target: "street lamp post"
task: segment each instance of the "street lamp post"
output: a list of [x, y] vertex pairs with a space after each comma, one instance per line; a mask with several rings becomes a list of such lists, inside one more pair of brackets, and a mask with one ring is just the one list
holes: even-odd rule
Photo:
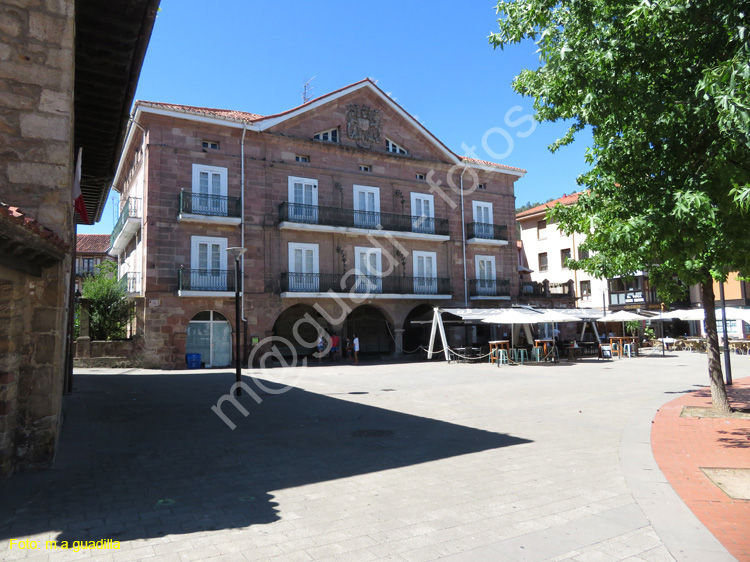
[[720, 295], [722, 314], [723, 340], [725, 367], [725, 377], [727, 385], [733, 385], [729, 346], [727, 325], [725, 296], [724, 291], [724, 284], [722, 281], [719, 285], [720, 289]]
[[241, 279], [240, 272], [240, 257], [247, 249], [243, 247], [231, 247], [226, 250], [234, 259], [235, 285], [235, 351], [236, 381], [237, 385], [235, 391], [235, 396], [241, 396], [241, 388], [239, 384], [241, 380], [240, 335], [240, 283]]

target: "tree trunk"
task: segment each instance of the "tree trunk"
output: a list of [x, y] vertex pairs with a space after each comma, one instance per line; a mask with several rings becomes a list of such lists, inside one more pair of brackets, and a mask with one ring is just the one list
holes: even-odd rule
[[713, 284], [713, 279], [709, 276], [701, 285], [703, 296], [703, 305], [705, 313], [705, 319], [707, 343], [708, 366], [713, 410], [717, 412], [727, 414], [731, 412], [722, 373], [720, 358], [719, 342], [716, 324], [715, 299]]

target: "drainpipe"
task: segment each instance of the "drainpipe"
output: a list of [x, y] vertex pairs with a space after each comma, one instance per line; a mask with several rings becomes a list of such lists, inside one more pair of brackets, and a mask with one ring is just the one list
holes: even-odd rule
[[465, 308], [468, 308], [468, 289], [467, 276], [466, 253], [466, 240], [464, 208], [464, 197], [463, 176], [468, 167], [464, 166], [460, 179], [461, 207], [462, 242], [463, 260], [463, 269], [464, 291], [464, 304]]
[[[241, 231], [240, 247], [244, 247], [245, 243], [245, 162], [245, 135], [247, 130], [246, 126], [243, 126], [241, 141]], [[244, 328], [244, 333], [243, 360], [248, 356], [247, 351], [247, 320], [244, 313], [245, 296], [244, 285], [244, 251], [240, 257], [241, 263], [241, 287], [242, 295], [240, 309], [240, 314]], [[238, 331], [241, 328], [237, 326]]]

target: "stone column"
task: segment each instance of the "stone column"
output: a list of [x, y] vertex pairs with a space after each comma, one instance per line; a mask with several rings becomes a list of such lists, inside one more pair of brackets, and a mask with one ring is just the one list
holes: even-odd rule
[[76, 356], [82, 358], [89, 358], [91, 354], [90, 321], [90, 306], [88, 301], [83, 298], [80, 302], [80, 313], [79, 336], [76, 341]]
[[400, 357], [404, 355], [403, 348], [403, 335], [405, 331], [402, 327], [394, 329], [395, 335], [395, 356]]

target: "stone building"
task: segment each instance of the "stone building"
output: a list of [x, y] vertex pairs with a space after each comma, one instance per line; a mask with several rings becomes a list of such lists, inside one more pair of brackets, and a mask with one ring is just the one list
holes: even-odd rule
[[431, 312], [433, 306], [509, 306], [519, 290], [515, 241], [514, 183], [525, 170], [458, 156], [367, 78], [280, 114], [265, 116], [243, 112], [137, 101], [114, 186], [121, 194], [121, 214], [112, 236], [112, 253], [118, 256], [120, 274], [142, 280], [133, 296], [139, 304], [138, 318], [145, 341], [147, 366], [185, 367], [185, 353], [200, 353], [203, 365], [226, 366], [233, 360], [235, 284], [230, 247], [245, 247], [240, 285], [248, 348], [276, 336], [279, 356], [310, 352], [321, 329], [346, 337], [358, 334], [363, 352], [385, 355], [409, 351], [425, 341], [422, 326], [411, 321]]
[[105, 234], [77, 234], [76, 241], [75, 268], [75, 292], [79, 292], [85, 279], [95, 273], [96, 267], [105, 261], [114, 261], [114, 257], [108, 253], [110, 245], [110, 236]]
[[2, 44], [0, 48], [0, 102], [3, 106], [0, 133], [0, 479], [19, 469], [48, 466], [52, 463], [61, 422], [62, 397], [69, 372], [69, 308], [72, 301], [73, 255], [75, 237], [74, 190], [77, 155], [81, 150], [80, 183], [82, 212], [93, 221], [99, 218], [124, 136], [128, 113], [158, 5], [156, 0], [115, 0], [104, 3], [95, 0], [28, 2], [2, 1]]

